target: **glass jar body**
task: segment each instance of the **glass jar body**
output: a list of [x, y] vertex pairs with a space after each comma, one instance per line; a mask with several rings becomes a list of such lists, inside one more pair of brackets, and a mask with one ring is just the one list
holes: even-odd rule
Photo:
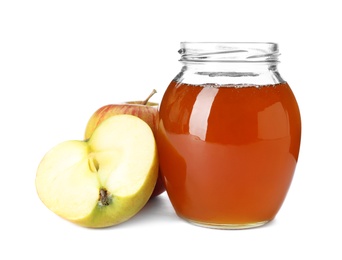
[[275, 62], [194, 61], [185, 61], [181, 72], [172, 80], [165, 93], [160, 106], [157, 138], [160, 166], [168, 196], [177, 214], [181, 217], [195, 224], [216, 228], [245, 228], [263, 225], [275, 217], [285, 198], [293, 177], [298, 158], [301, 133], [301, 122], [299, 109], [294, 95], [286, 81], [281, 78]]

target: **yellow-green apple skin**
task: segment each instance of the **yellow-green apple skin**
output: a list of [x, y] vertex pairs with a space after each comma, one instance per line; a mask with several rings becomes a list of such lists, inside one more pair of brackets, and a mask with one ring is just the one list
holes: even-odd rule
[[[155, 136], [157, 131], [157, 125], [159, 113], [158, 108], [158, 103], [151, 102], [147, 102], [144, 104], [140, 101], [133, 101], [120, 104], [111, 104], [103, 106], [96, 110], [90, 118], [86, 126], [85, 135], [85, 139], [87, 139], [91, 136], [93, 132], [103, 121], [112, 116], [122, 114], [128, 114], [136, 116], [140, 118], [146, 122], [150, 126]], [[165, 187], [162, 179], [162, 175], [159, 170], [159, 174], [156, 186], [151, 196], [151, 198], [155, 197], [161, 194], [165, 191]]]
[[82, 226], [96, 228], [112, 226], [128, 220], [140, 211], [148, 201], [154, 189], [158, 175], [158, 157], [156, 144], [152, 130], [143, 120], [131, 115], [118, 115], [109, 118], [102, 122], [87, 140], [81, 141], [74, 140], [66, 141], [57, 145], [47, 152], [38, 166], [35, 183], [38, 195], [46, 207], [61, 217]]

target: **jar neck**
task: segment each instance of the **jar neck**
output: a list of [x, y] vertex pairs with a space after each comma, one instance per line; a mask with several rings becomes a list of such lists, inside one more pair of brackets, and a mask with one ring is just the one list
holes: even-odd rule
[[180, 61], [184, 64], [181, 72], [176, 76], [175, 80], [190, 84], [218, 84], [223, 85], [227, 84], [240, 85], [270, 85], [284, 82], [277, 69], [278, 59], [279, 54], [278, 49], [278, 45], [274, 43], [181, 43], [181, 48], [178, 52], [182, 55]]
[[180, 48], [179, 52], [181, 56], [180, 61], [189, 62], [246, 62], [250, 63], [259, 62], [278, 62], [279, 51], [278, 44], [274, 43], [266, 42], [200, 42], [183, 42], [180, 44]]

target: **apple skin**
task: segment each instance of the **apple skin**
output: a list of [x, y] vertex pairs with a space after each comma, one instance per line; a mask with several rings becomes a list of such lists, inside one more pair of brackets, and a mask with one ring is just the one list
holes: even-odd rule
[[[85, 139], [90, 138], [95, 129], [100, 125], [103, 121], [112, 116], [123, 114], [127, 114], [131, 115], [136, 116], [145, 121], [150, 127], [155, 137], [156, 136], [157, 130], [157, 125], [159, 113], [158, 110], [158, 103], [150, 102], [145, 103], [147, 104], [141, 104], [141, 101], [131, 101], [120, 104], [111, 104], [103, 106], [98, 109], [94, 113], [90, 118], [87, 124], [85, 132]], [[163, 182], [163, 178], [160, 170], [159, 169], [158, 179], [154, 190], [151, 196], [151, 199], [161, 194], [165, 191], [165, 187]]]

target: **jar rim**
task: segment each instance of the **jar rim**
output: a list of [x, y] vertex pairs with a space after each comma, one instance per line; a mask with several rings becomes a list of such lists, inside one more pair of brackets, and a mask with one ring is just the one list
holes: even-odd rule
[[279, 51], [279, 47], [278, 43], [272, 42], [181, 42], [179, 51], [178, 51], [181, 56], [180, 61], [185, 62], [269, 62], [278, 62]]

